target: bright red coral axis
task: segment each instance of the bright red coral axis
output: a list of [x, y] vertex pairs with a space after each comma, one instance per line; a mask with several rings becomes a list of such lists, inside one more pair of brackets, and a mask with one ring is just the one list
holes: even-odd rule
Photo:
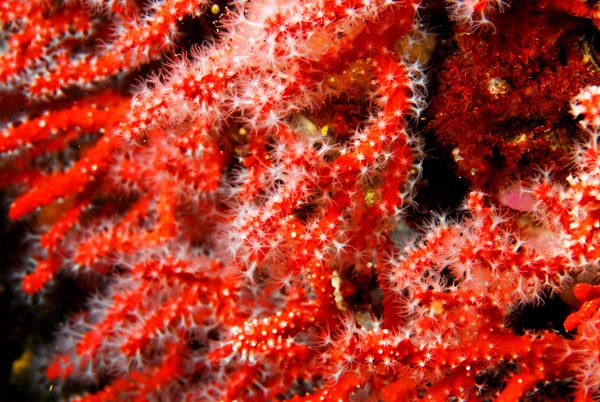
[[[414, 201], [427, 148], [417, 130], [425, 108], [428, 80], [424, 70], [433, 35], [423, 30], [421, 16], [436, 2], [375, 0], [358, 1], [256, 0], [219, 3], [186, 0], [142, 1], [129, 0], [52, 2], [13, 0], [0, 4], [3, 48], [0, 54], [0, 84], [7, 95], [0, 100], [7, 109], [0, 137], [0, 184], [14, 192], [9, 218], [30, 219], [36, 233], [27, 258], [31, 265], [21, 282], [23, 291], [35, 301], [66, 272], [94, 283], [98, 293], [63, 327], [49, 353], [38, 360], [53, 388], [76, 401], [218, 400], [223, 401], [338, 401], [343, 400], [518, 401], [548, 382], [569, 381], [576, 402], [600, 398], [600, 156], [597, 135], [600, 124], [600, 90], [595, 85], [566, 96], [587, 140], [574, 148], [574, 166], [564, 184], [549, 173], [510, 185], [496, 197], [472, 189], [457, 217], [439, 216], [421, 230], [410, 229], [416, 209]], [[572, 287], [574, 312], [566, 318], [562, 332], [549, 329], [519, 331], [508, 322], [517, 309], [557, 294], [565, 295]], [[464, 26], [461, 35], [476, 35], [478, 30], [492, 29], [493, 15], [510, 10], [508, 1], [448, 1], [449, 18]], [[597, 10], [583, 2], [540, 0], [524, 5], [526, 14], [557, 13], [580, 18], [589, 30], [597, 21]], [[191, 36], [187, 24], [203, 30], [205, 42], [191, 47], [189, 54], [175, 54]], [[28, 113], [25, 117], [12, 116], [11, 99]], [[80, 391], [77, 396], [67, 390], [75, 383]], [[212, 17], [215, 27], [204, 26]]]

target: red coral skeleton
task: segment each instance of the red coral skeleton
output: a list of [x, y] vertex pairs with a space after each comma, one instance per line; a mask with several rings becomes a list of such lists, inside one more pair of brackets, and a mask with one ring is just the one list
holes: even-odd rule
[[[548, 0], [522, 2], [457, 0], [448, 2], [449, 19], [457, 21], [459, 50], [443, 62], [430, 125], [441, 144], [455, 146], [459, 170], [476, 166], [482, 176], [494, 170], [474, 150], [480, 140], [497, 147], [508, 161], [508, 173], [472, 181], [493, 195], [471, 190], [458, 217], [439, 216], [421, 229], [409, 229], [425, 150], [417, 128], [425, 109], [427, 82], [424, 64], [433, 35], [423, 30], [420, 14], [428, 9], [419, 0], [235, 1], [227, 4], [188, 0], [54, 2], [11, 0], [0, 5], [3, 45], [0, 64], [5, 123], [0, 135], [1, 185], [12, 190], [11, 219], [30, 219], [36, 231], [28, 256], [31, 266], [22, 279], [22, 291], [36, 301], [66, 273], [94, 282], [98, 293], [63, 327], [51, 349], [38, 363], [57, 394], [78, 401], [219, 400], [223, 401], [456, 400], [514, 401], [527, 397], [543, 383], [569, 381], [576, 402], [600, 399], [600, 277], [600, 158], [597, 135], [600, 125], [600, 88], [587, 85], [599, 82], [591, 63], [581, 63], [579, 49], [569, 46], [562, 62], [557, 55], [585, 23], [590, 30], [598, 21], [597, 10], [583, 2]], [[590, 138], [581, 145], [565, 144], [558, 151], [548, 136], [525, 142], [533, 155], [556, 152], [549, 157], [530, 158], [526, 170], [517, 174], [524, 146], [494, 138], [497, 127], [536, 108], [541, 116], [531, 133], [554, 129], [571, 99], [573, 116], [581, 121], [579, 136]], [[522, 305], [537, 305], [550, 295], [563, 294], [572, 288], [576, 310], [564, 320], [563, 332], [547, 329], [517, 331], [510, 318]], [[219, 15], [215, 28], [197, 28], [214, 37], [173, 58], [188, 23], [201, 25], [205, 14]], [[564, 157], [572, 146], [574, 166], [540, 176], [535, 170], [557, 155]], [[14, 102], [28, 113], [26, 117], [13, 117]], [[472, 92], [465, 92], [467, 80], [478, 81]], [[483, 58], [495, 65], [490, 76]]]

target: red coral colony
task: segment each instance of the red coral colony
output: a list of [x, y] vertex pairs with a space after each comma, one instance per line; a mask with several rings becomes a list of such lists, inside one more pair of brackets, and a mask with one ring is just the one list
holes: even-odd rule
[[30, 324], [40, 335], [24, 335], [10, 361], [10, 384], [25, 377], [39, 400], [126, 401], [600, 401], [600, 2], [580, 0], [272, 0], [1, 0], [0, 5], [0, 182], [6, 202], [5, 238], [26, 230], [21, 249], [3, 245], [3, 253], [17, 255], [18, 263], [7, 264], [8, 292], [39, 321], [54, 308], [51, 330]]

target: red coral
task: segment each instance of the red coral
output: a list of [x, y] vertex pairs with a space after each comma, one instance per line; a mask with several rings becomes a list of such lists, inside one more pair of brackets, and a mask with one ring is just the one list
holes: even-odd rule
[[[408, 227], [414, 217], [411, 201], [421, 169], [422, 143], [412, 131], [423, 114], [427, 80], [420, 57], [431, 51], [433, 39], [418, 24], [419, 1], [353, 1], [317, 2], [302, 0], [233, 2], [224, 9], [201, 1], [167, 0], [163, 2], [95, 1], [93, 10], [76, 2], [47, 4], [13, 1], [0, 7], [7, 47], [1, 55], [6, 61], [0, 74], [10, 98], [18, 99], [30, 115], [21, 119], [11, 116], [0, 136], [3, 186], [12, 185], [15, 196], [8, 215], [15, 220], [29, 216], [39, 234], [28, 255], [34, 266], [23, 278], [22, 290], [36, 300], [67, 271], [89, 279], [99, 291], [63, 328], [51, 353], [40, 360], [49, 381], [67, 397], [80, 401], [153, 400], [442, 400], [446, 399], [516, 401], [541, 383], [575, 378], [575, 399], [588, 402], [599, 396], [597, 271], [592, 268], [600, 262], [599, 221], [598, 89], [592, 86], [575, 98], [578, 86], [594, 81], [593, 69], [581, 63], [575, 37], [582, 24], [596, 23], [591, 7], [552, 1], [516, 4], [508, 11], [500, 1], [456, 1], [449, 5], [454, 18], [467, 24], [457, 36], [458, 50], [441, 64], [440, 88], [433, 98], [431, 127], [442, 144], [454, 146], [459, 169], [478, 169], [473, 182], [489, 190], [504, 189], [498, 200], [475, 190], [469, 193], [460, 218], [440, 217], [419, 232]], [[507, 323], [519, 306], [538, 303], [550, 294], [565, 293], [569, 282], [583, 272], [594, 278], [573, 288], [581, 308], [563, 322], [572, 337], [547, 329], [519, 332]], [[580, 135], [591, 137], [575, 154], [575, 167], [532, 180], [529, 176], [535, 167], [567, 153], [548, 136], [560, 127], [564, 107], [574, 96], [573, 111], [583, 121]], [[145, 65], [172, 50], [183, 21], [205, 12], [221, 15], [214, 39], [163, 67]], [[142, 66], [159, 70], [134, 91], [128, 85]], [[505, 159], [504, 175], [492, 177], [492, 147]], [[522, 134], [515, 118], [533, 135], [522, 144], [496, 138]], [[85, 387], [76, 398], [67, 385]], [[493, 20], [497, 33], [482, 29]], [[559, 19], [556, 9], [570, 14]]]

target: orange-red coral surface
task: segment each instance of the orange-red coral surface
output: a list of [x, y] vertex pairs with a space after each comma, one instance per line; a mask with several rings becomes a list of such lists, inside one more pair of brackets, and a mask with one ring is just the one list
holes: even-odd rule
[[[331, 0], [238, 0], [227, 2], [200, 0], [6, 0], [0, 3], [0, 183], [10, 201], [8, 218], [27, 222], [31, 232], [18, 281], [21, 296], [37, 310], [62, 296], [51, 290], [69, 279], [86, 301], [72, 307], [50, 345], [31, 345], [37, 356], [28, 362], [47, 398], [82, 401], [438, 401], [599, 400], [600, 396], [600, 92], [600, 8], [588, 0]], [[540, 311], [548, 303], [551, 318], [523, 318], [525, 310]]]

